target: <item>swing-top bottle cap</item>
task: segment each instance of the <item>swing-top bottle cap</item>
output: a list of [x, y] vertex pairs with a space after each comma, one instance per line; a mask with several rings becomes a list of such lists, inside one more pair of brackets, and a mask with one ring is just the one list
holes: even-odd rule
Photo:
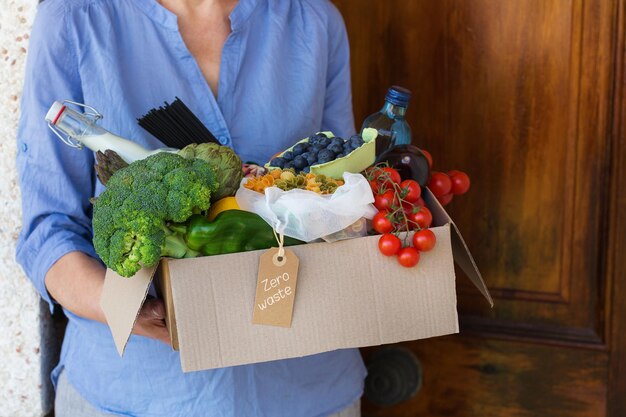
[[[96, 109], [88, 105], [69, 100], [54, 101], [44, 118], [52, 131], [61, 141], [67, 145], [75, 148], [82, 149], [83, 145], [81, 141], [83, 136], [85, 136], [88, 129], [94, 129], [94, 123], [103, 117]], [[70, 104], [85, 110], [81, 114], [73, 108], [67, 106]], [[61, 120], [62, 115], [65, 121]]]
[[66, 106], [60, 102], [56, 101], [55, 101], [50, 108], [45, 117], [45, 120], [53, 125], [55, 125], [59, 118], [63, 112], [65, 110]]

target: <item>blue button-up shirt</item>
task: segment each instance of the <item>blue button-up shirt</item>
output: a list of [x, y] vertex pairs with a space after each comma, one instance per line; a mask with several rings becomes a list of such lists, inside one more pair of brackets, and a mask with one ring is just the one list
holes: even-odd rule
[[[326, 0], [241, 0], [230, 16], [232, 31], [222, 51], [217, 99], [212, 93], [197, 64], [182, 40], [175, 16], [153, 0], [45, 0], [40, 6], [32, 32], [23, 94], [17, 160], [23, 199], [23, 230], [18, 243], [17, 258], [43, 298], [53, 306], [43, 280], [50, 266], [66, 253], [78, 250], [97, 258], [92, 245], [90, 197], [103, 190], [94, 175], [92, 151], [69, 148], [50, 132], [43, 118], [54, 100], [69, 99], [91, 105], [105, 115], [101, 125], [110, 131], [153, 149], [164, 145], [137, 126], [136, 118], [178, 95], [223, 144], [233, 147], [244, 161], [266, 162], [270, 156], [315, 131], [330, 130], [344, 137], [353, 133], [347, 35], [339, 12]], [[183, 374], [179, 361], [179, 354], [163, 343], [139, 336], [132, 336], [122, 359], [117, 355], [108, 326], [78, 317], [66, 311], [69, 318], [60, 363], [53, 374], [53, 382], [62, 368], [81, 395], [100, 410], [130, 416], [327, 416], [345, 407], [361, 396], [365, 372], [358, 350], [337, 351], [302, 358]]]

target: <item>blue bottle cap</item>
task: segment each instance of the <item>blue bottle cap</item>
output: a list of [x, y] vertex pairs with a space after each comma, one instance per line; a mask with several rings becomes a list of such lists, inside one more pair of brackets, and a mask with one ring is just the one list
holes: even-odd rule
[[385, 100], [394, 105], [403, 107], [407, 107], [412, 94], [410, 90], [399, 86], [393, 86], [389, 88], [389, 89], [386, 95]]

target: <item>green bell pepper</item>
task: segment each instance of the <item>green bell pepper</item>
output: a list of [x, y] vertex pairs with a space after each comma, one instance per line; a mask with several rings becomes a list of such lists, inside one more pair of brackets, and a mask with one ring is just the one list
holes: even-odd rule
[[[227, 210], [222, 212], [212, 221], [201, 215], [194, 215], [188, 220], [185, 235], [185, 240], [189, 248], [206, 256], [211, 255], [216, 255], [264, 249], [278, 246], [272, 227], [255, 213], [241, 210]], [[284, 246], [303, 244], [304, 242], [285, 236], [284, 241]]]

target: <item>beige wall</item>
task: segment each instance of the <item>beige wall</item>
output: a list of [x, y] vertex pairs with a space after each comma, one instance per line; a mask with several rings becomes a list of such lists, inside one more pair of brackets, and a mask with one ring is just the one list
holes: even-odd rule
[[20, 198], [14, 161], [16, 149], [15, 133], [19, 114], [19, 103], [29, 33], [36, 7], [36, 0], [0, 0], [0, 206], [0, 317], [0, 413], [2, 417], [28, 417], [45, 415], [51, 406], [49, 371], [54, 342], [50, 336], [50, 319], [46, 308], [40, 304], [39, 297], [14, 260], [15, 244], [20, 228]]

